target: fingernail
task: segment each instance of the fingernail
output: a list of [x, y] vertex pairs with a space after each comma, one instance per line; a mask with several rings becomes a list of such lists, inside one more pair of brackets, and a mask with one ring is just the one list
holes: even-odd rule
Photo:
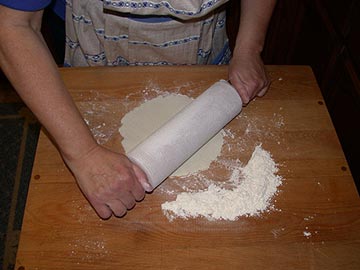
[[143, 182], [143, 189], [144, 187], [145, 191], [150, 192], [153, 190], [152, 186], [148, 183], [147, 182]]

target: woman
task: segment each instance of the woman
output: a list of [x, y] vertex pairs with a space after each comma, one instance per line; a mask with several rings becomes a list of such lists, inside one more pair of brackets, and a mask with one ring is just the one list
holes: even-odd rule
[[[60, 76], [56, 65], [48, 49], [40, 32], [43, 10], [51, 0], [24, 1], [18, 0], [0, 0], [0, 66], [24, 101], [51, 135], [57, 146], [64, 160], [73, 173], [81, 190], [100, 217], [105, 219], [113, 215], [121, 217], [139, 201], [143, 199], [145, 192], [151, 190], [144, 173], [123, 155], [112, 152], [97, 144], [71, 98]], [[170, 1], [127, 1], [73, 0], [66, 3], [66, 51], [65, 64], [71, 66], [118, 65], [220, 64], [229, 62], [230, 56], [225, 28], [225, 17], [224, 4], [228, 1], [208, 0]], [[267, 91], [269, 84], [260, 54], [262, 50], [267, 28], [276, 0], [242, 0], [240, 25], [235, 47], [229, 66], [229, 79], [238, 92], [245, 104], [256, 96], [262, 96]]]

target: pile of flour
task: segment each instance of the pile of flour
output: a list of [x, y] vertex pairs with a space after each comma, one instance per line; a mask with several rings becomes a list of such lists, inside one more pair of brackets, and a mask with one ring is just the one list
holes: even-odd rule
[[242, 216], [255, 216], [271, 208], [271, 200], [278, 191], [278, 187], [282, 184], [282, 180], [281, 176], [277, 175], [278, 170], [278, 166], [272, 158], [270, 153], [263, 149], [261, 145], [257, 145], [249, 161], [246, 166], [237, 165], [231, 168], [232, 173], [230, 178], [225, 183], [232, 188], [226, 188], [218, 184], [212, 183], [205, 190], [190, 192], [184, 192], [177, 195], [176, 200], [163, 203], [161, 207], [165, 215], [171, 220], [175, 218], [188, 218], [203, 217], [209, 220], [229, 220], [233, 221]]

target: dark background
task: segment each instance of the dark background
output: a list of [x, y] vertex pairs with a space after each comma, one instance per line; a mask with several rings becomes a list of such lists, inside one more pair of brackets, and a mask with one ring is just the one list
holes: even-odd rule
[[[351, 170], [358, 189], [360, 191], [360, 0], [278, 0], [269, 27], [263, 53], [264, 64], [275, 65], [311, 65], [322, 93]], [[229, 37], [232, 45], [236, 36], [239, 19], [241, 0], [231, 0], [228, 7], [228, 27]]]

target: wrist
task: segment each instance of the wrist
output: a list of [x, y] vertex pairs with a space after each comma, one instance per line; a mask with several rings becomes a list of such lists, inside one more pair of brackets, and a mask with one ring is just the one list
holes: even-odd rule
[[89, 136], [89, 137], [77, 142], [72, 141], [70, 146], [68, 147], [61, 147], [59, 150], [65, 162], [68, 163], [74, 162], [78, 160], [80, 160], [87, 156], [100, 146], [98, 144], [92, 136]]
[[251, 55], [260, 55], [263, 49], [263, 45], [262, 42], [240, 42], [236, 44], [236, 45], [233, 52], [233, 55], [240, 55], [244, 54]]

